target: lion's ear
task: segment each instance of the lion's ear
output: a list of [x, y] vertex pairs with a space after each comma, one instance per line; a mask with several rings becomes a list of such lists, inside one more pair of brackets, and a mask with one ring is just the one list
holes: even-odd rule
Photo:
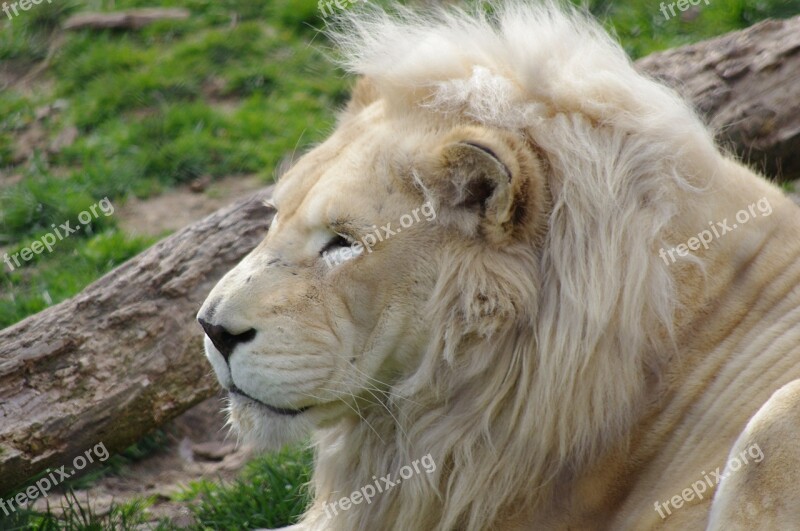
[[476, 214], [482, 222], [499, 228], [507, 226], [514, 216], [515, 194], [519, 188], [520, 176], [513, 173], [519, 170], [519, 166], [514, 159], [514, 151], [501, 143], [482, 135], [477, 137], [469, 137], [446, 143], [438, 153], [439, 167], [438, 174], [431, 184], [432, 192], [436, 195], [440, 206], [464, 214]]
[[445, 167], [450, 187], [448, 201], [450, 206], [484, 211], [503, 207], [508, 202], [509, 190], [512, 178], [510, 170], [491, 148], [476, 142], [465, 141], [446, 145], [440, 155]]

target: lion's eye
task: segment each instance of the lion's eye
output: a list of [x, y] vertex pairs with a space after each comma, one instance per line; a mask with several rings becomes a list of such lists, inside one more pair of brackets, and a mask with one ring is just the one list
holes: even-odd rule
[[322, 249], [319, 253], [322, 255], [329, 252], [334, 251], [340, 248], [349, 247], [354, 243], [346, 237], [337, 233]]

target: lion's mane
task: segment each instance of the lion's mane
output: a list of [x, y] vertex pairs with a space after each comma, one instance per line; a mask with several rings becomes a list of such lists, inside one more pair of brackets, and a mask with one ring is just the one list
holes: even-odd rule
[[421, 364], [392, 387], [386, 407], [363, 411], [364, 421], [347, 423], [320, 432], [316, 437], [317, 461], [312, 487], [334, 501], [430, 452], [437, 462], [436, 472], [376, 497], [369, 506], [354, 507], [329, 521], [317, 505], [319, 529], [486, 530], [502, 514], [552, 504], [560, 481], [593, 462], [605, 449], [625, 438], [642, 407], [648, 378], [658, 378], [660, 366], [674, 351], [675, 315], [679, 313], [675, 283], [655, 251], [664, 244], [665, 229], [678, 214], [678, 198], [702, 187], [720, 157], [704, 125], [675, 93], [637, 72], [622, 49], [590, 18], [562, 6], [507, 3], [494, 6], [491, 14], [441, 10], [419, 14], [400, 8], [393, 14], [371, 9], [345, 14], [333, 34], [349, 71], [371, 80], [373, 97], [384, 99], [391, 112], [462, 118], [485, 126], [524, 132], [545, 159], [549, 197], [547, 230], [538, 249], [526, 244], [497, 248], [456, 245], [437, 265], [441, 274], [426, 309], [433, 330]]

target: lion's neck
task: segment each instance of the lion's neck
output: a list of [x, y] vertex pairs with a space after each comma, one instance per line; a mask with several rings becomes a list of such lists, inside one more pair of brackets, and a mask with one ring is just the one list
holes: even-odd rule
[[[655, 438], [668, 441], [666, 448], [660, 452], [664, 459], [680, 460], [679, 449], [687, 440], [703, 441], [704, 459], [721, 463], [747, 421], [778, 387], [800, 377], [800, 369], [794, 365], [799, 350], [800, 310], [800, 244], [796, 236], [800, 227], [800, 211], [783, 197], [774, 196], [769, 198], [775, 211], [770, 218], [765, 217], [748, 223], [761, 223], [761, 227], [739, 227], [733, 233], [707, 265], [707, 283], [693, 294], [685, 293], [683, 300], [692, 301], [685, 311], [684, 323], [680, 330], [678, 356], [667, 365], [663, 380], [674, 384], [665, 387]], [[684, 454], [683, 461], [691, 461]]]
[[[798, 349], [797, 332], [800, 322], [800, 242], [797, 237], [800, 226], [800, 210], [786, 198], [760, 181], [748, 181], [735, 194], [739, 199], [718, 216], [728, 217], [733, 230], [714, 243], [708, 256], [704, 282], [682, 282], [681, 301], [687, 301], [678, 322], [678, 355], [665, 366], [664, 382], [676, 382], [664, 390], [670, 401], [664, 407], [662, 418], [684, 418], [691, 413], [696, 422], [690, 436], [700, 436], [699, 430], [714, 429], [717, 437], [728, 445], [738, 434], [746, 421], [781, 383], [800, 377], [787, 354]], [[758, 213], [744, 223], [736, 223], [735, 212], [764, 197], [771, 207], [770, 215]], [[695, 268], [692, 273], [696, 279], [703, 276]]]
[[[711, 244], [705, 256], [705, 275], [691, 265], [677, 265], [675, 273], [683, 304], [676, 318], [677, 346], [674, 355], [664, 361], [662, 372], [653, 376], [647, 399], [649, 407], [632, 429], [630, 443], [613, 449], [567, 491], [576, 517], [568, 523], [579, 527], [587, 515], [606, 513], [613, 528], [652, 528], [662, 522], [652, 503], [669, 499], [726, 461], [728, 452], [750, 418], [779, 387], [800, 377], [800, 368], [796, 363], [800, 353], [800, 243], [797, 236], [800, 225], [800, 210], [777, 192], [759, 181], [745, 179], [731, 192], [735, 199], [715, 212], [701, 214], [701, 218], [721, 221], [726, 217], [732, 227], [735, 212], [762, 197], [768, 197], [773, 214], [752, 219]], [[696, 527], [703, 527], [713, 492], [680, 514], [682, 518], [696, 518]], [[587, 492], [603, 492], [603, 496], [587, 496]], [[698, 231], [684, 233], [687, 239]]]

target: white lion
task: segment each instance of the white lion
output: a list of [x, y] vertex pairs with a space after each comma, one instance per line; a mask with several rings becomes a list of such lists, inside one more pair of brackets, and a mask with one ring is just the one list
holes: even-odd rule
[[620, 47], [593, 21], [566, 8], [508, 3], [485, 15], [452, 10], [349, 13], [334, 35], [350, 71], [362, 77], [332, 136], [301, 159], [278, 183], [273, 198], [278, 212], [264, 241], [214, 288], [199, 315], [207, 334], [206, 353], [222, 386], [231, 391], [231, 420], [237, 429], [272, 449], [313, 434], [316, 456], [312, 485], [314, 501], [295, 529], [322, 530], [756, 529], [790, 529], [800, 525], [800, 259], [800, 211], [774, 186], [718, 150], [705, 126], [674, 92], [638, 73]]

